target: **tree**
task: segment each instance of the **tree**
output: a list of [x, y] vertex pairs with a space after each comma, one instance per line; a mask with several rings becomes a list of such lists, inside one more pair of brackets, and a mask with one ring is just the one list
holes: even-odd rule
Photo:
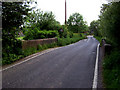
[[102, 4], [102, 6], [100, 12], [101, 16], [105, 11], [106, 9], [107, 11], [107, 9], [110, 5], [111, 3], [107, 4]]
[[100, 30], [103, 37], [104, 37], [112, 43], [112, 44], [117, 45], [119, 46], [120, 44], [120, 38], [119, 40], [120, 36], [119, 33], [120, 35], [120, 26], [119, 28], [120, 24], [120, 2], [115, 2], [113, 3], [107, 4], [110, 6], [108, 7], [107, 7], [105, 11], [101, 14], [100, 19]]
[[94, 20], [90, 23], [90, 27], [89, 27], [91, 34], [95, 34], [93, 35], [97, 36], [99, 35], [99, 21], [98, 20]]
[[23, 20], [25, 17], [29, 15], [29, 13], [28, 12], [32, 9], [30, 9], [28, 4], [26, 3], [27, 4], [20, 2], [3, 2], [2, 5], [2, 40], [3, 44], [2, 42], [3, 46], [2, 48], [3, 56], [3, 60], [5, 57], [9, 57], [10, 59], [10, 56], [8, 55], [13, 54], [17, 54], [17, 55], [21, 53], [20, 50], [21, 52], [20, 48], [21, 50], [21, 42], [16, 39], [16, 33], [18, 29], [19, 31], [20, 26], [24, 23]]
[[38, 9], [35, 11], [31, 12], [31, 15], [27, 17], [25, 23], [26, 27], [29, 27], [33, 29], [37, 27], [39, 30], [59, 30], [61, 27], [59, 22], [55, 20], [55, 17], [53, 13], [51, 12], [45, 12], [45, 13], [42, 11]]
[[68, 29], [72, 31], [72, 32], [79, 33], [77, 32], [82, 32], [82, 29], [83, 31], [86, 27], [85, 28], [86, 22], [83, 21], [83, 16], [82, 15], [78, 13], [75, 13], [73, 14], [69, 17], [67, 24], [68, 24]]
[[2, 26], [3, 30], [5, 30], [5, 32], [9, 32], [9, 33], [13, 31], [14, 32], [13, 28], [19, 28], [19, 25], [20, 27], [23, 23], [23, 19], [24, 19], [27, 14], [28, 16], [28, 11], [30, 11], [30, 9], [26, 7], [29, 7], [27, 5], [23, 5], [23, 3], [21, 2], [12, 2], [14, 3], [3, 2], [2, 5], [2, 21], [3, 25]]

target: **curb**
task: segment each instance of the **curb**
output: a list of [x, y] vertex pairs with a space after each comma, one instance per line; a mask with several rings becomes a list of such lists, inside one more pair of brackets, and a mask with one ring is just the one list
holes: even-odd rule
[[100, 42], [97, 47], [97, 50], [96, 61], [94, 74], [93, 84], [92, 88], [93, 90], [97, 89], [97, 86], [98, 82], [97, 84], [98, 78], [98, 62], [99, 50]]

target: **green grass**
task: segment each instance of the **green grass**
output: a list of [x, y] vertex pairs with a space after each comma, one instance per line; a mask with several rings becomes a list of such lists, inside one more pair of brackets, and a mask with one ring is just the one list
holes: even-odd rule
[[[108, 54], [107, 51], [104, 59], [103, 62], [103, 73], [102, 71], [103, 77], [103, 81], [105, 85], [105, 88], [120, 88], [120, 50], [117, 48], [115, 48], [112, 46], [112, 48], [114, 48], [111, 52], [108, 52], [111, 54]], [[94, 36], [100, 43], [102, 46], [102, 37]], [[109, 40], [106, 39], [106, 43], [111, 44]]]
[[[11, 54], [7, 55], [9, 54], [4, 53], [4, 57], [2, 61], [4, 61], [2, 63], [4, 64], [2, 65], [9, 64], [10, 64], [20, 59], [30, 55], [44, 50], [50, 48], [58, 47], [68, 45], [74, 43], [78, 41], [86, 38], [85, 34], [84, 36], [83, 34], [80, 38], [80, 34], [75, 33], [75, 35], [74, 33], [72, 38], [69, 37], [65, 38], [58, 38], [58, 41], [55, 43], [40, 45], [38, 45], [37, 48], [28, 48], [22, 51], [21, 55]], [[23, 37], [19, 37], [18, 39], [23, 39]]]
[[120, 51], [116, 49], [112, 51], [110, 55], [106, 55], [103, 62], [103, 74], [105, 86], [107, 88], [120, 88]]
[[102, 41], [103, 37], [95, 36], [93, 37], [95, 38], [99, 41], [100, 45], [101, 47], [102, 45]]
[[28, 48], [25, 50], [24, 51], [23, 55], [26, 56], [31, 55], [31, 54], [39, 52], [49, 48], [52, 48], [62, 46], [68, 45], [74, 43], [78, 41], [86, 38], [85, 36], [81, 37], [80, 38], [79, 34], [74, 34], [72, 38], [58, 38], [58, 41], [56, 43], [46, 44], [42, 45], [38, 45], [37, 48]]
[[80, 34], [75, 34], [77, 33], [73, 34], [73, 37], [71, 38], [58, 38], [58, 44], [57, 42], [58, 46], [63, 46], [68, 45], [74, 43], [78, 41], [86, 38], [85, 36], [80, 37]]
[[[103, 81], [105, 85], [105, 88], [120, 88], [120, 50], [117, 49], [119, 48], [115, 49], [115, 47], [110, 53], [109, 51], [110, 54], [107, 53], [107, 51], [104, 59], [103, 62], [103, 73], [102, 71], [103, 77]], [[100, 43], [102, 46], [102, 40], [103, 38], [102, 37], [94, 36]], [[106, 43], [110, 44], [109, 43], [111, 42], [107, 40], [106, 39]]]
[[100, 43], [102, 40], [102, 38], [101, 37], [95, 36], [95, 37]]

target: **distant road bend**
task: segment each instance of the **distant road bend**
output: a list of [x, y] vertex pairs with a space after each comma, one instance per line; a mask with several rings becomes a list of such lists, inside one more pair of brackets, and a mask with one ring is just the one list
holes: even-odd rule
[[36, 57], [28, 61], [21, 64], [5, 70], [2, 73], [3, 78], [2, 76], [3, 81], [2, 82], [3, 88], [92, 88], [94, 73], [95, 64], [96, 58], [97, 46], [99, 42], [93, 37], [89, 35], [88, 39], [85, 39], [78, 42], [74, 44], [69, 45], [61, 48], [56, 49], [50, 52]]

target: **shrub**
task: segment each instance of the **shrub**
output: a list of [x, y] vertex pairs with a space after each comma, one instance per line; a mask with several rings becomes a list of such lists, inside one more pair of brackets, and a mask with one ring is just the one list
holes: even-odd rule
[[66, 25], [63, 25], [63, 31], [64, 29], [63, 36], [65, 38], [69, 37], [68, 36], [68, 29]]
[[120, 65], [119, 67], [120, 63], [120, 51], [116, 50], [113, 50], [110, 55], [107, 55], [104, 60], [103, 65], [104, 70], [103, 68], [104, 81], [107, 89], [108, 88], [120, 88]]
[[69, 37], [72, 38], [73, 36], [73, 32], [69, 32]]
[[[14, 62], [19, 59], [27, 56], [33, 54], [42, 50], [44, 50], [48, 48], [52, 48], [58, 46], [64, 46], [69, 44], [74, 43], [82, 39], [84, 39], [84, 37], [80, 37], [79, 34], [73, 34], [73, 36], [71, 39], [70, 37], [64, 38], [58, 38], [58, 42], [49, 44], [39, 45], [38, 44], [37, 48], [28, 48], [23, 51], [21, 51], [21, 52], [17, 54], [11, 53], [3, 53], [3, 60], [2, 61], [3, 65], [6, 64], [12, 64], [10, 63]], [[9, 47], [6, 49], [11, 50], [9, 48], [11, 47]], [[12, 51], [8, 51], [10, 52]]]
[[8, 64], [9, 64], [16, 61], [17, 60], [18, 60], [24, 56], [20, 55], [12, 54], [8, 53], [10, 54], [4, 53], [3, 54], [2, 63], [3, 65]]
[[43, 50], [42, 45], [39, 44], [37, 47], [37, 50]]
[[39, 39], [50, 38], [57, 37], [58, 36], [58, 32], [55, 30], [50, 30], [48, 31], [44, 30], [42, 31], [30, 32], [29, 34], [29, 32], [25, 35], [24, 39], [27, 40]]
[[37, 52], [37, 49], [35, 48], [28, 48], [24, 50], [23, 53], [24, 57], [32, 54]]
[[120, 2], [112, 2], [114, 3], [103, 4], [103, 8], [100, 10], [104, 13], [101, 13], [100, 18], [100, 31], [102, 36], [111, 41], [112, 45], [119, 47], [120, 45], [120, 38], [119, 40], [120, 36], [120, 26], [119, 28], [120, 24]]

